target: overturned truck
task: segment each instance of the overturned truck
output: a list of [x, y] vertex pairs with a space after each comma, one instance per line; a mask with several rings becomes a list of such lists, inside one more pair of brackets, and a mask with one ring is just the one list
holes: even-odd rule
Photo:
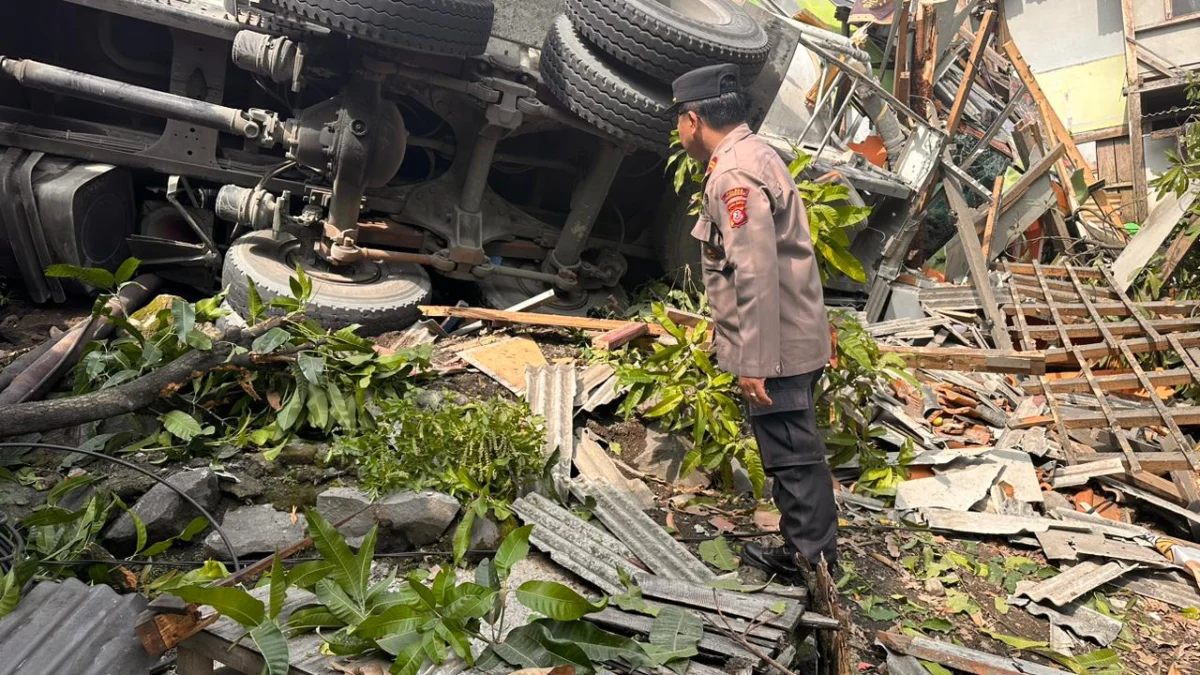
[[[727, 0], [340, 0], [48, 0], [5, 4], [0, 14], [0, 274], [20, 281], [35, 302], [61, 301], [77, 288], [43, 273], [54, 262], [113, 269], [131, 254], [142, 260], [142, 269], [208, 291], [227, 286], [234, 309], [246, 310], [248, 281], [266, 298], [288, 293], [288, 278], [299, 265], [315, 280], [307, 314], [332, 325], [361, 324], [370, 332], [407, 325], [432, 292], [432, 277], [474, 281], [486, 304], [507, 307], [552, 288], [558, 293], [542, 310], [580, 313], [621, 293], [623, 280], [695, 263], [699, 249], [689, 236], [688, 195], [676, 195], [664, 170], [671, 129], [669, 82], [684, 71], [715, 62], [737, 62], [747, 83], [754, 126], [785, 155], [800, 148], [815, 155], [814, 171], [836, 170], [857, 202], [876, 205], [876, 217], [857, 234], [853, 249], [868, 269], [903, 235], [907, 199], [923, 183], [941, 146], [938, 134], [916, 119], [899, 124], [888, 97], [871, 76], [869, 58], [846, 37]], [[889, 157], [881, 167], [848, 150], [846, 135], [882, 135]]]

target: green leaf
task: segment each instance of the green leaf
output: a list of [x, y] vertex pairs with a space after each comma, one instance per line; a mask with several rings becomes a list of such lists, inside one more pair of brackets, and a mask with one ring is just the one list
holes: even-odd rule
[[52, 264], [46, 270], [44, 276], [58, 278], [68, 278], [77, 280], [101, 290], [113, 290], [116, 284], [114, 275], [103, 268], [85, 268], [67, 264]]
[[524, 582], [517, 590], [517, 600], [528, 608], [552, 619], [572, 621], [588, 614], [602, 610], [607, 604], [607, 597], [594, 604], [569, 587], [556, 582], [536, 580]]
[[351, 552], [341, 534], [334, 528], [314, 509], [309, 508], [305, 510], [309, 534], [313, 541], [315, 547], [324, 559], [332, 565], [332, 574], [344, 591], [352, 598], [360, 602], [364, 599], [367, 586], [367, 577], [362, 574], [360, 563]]
[[994, 609], [1001, 614], [1005, 615], [1009, 612], [1010, 608], [1005, 599], [999, 595], [995, 595], [993, 598]]
[[321, 649], [327, 654], [346, 656], [354, 656], [377, 648], [375, 643], [353, 633], [351, 628], [344, 628], [325, 638], [325, 642]]
[[351, 431], [355, 430], [357, 426], [357, 418], [354, 412], [352, 413], [343, 394], [334, 382], [330, 381], [326, 386], [326, 393], [329, 400], [330, 412], [335, 422], [344, 429]]
[[325, 429], [329, 420], [329, 404], [325, 389], [310, 384], [308, 390], [308, 394], [306, 405], [308, 412], [308, 425], [314, 429], [321, 430]]
[[953, 613], [975, 614], [979, 612], [980, 608], [969, 595], [951, 590], [947, 592], [946, 608]]
[[737, 579], [718, 579], [709, 580], [706, 585], [711, 588], [736, 591], [743, 593], [757, 593], [763, 591], [772, 583], [769, 581], [756, 585], [744, 585]]
[[252, 343], [251, 348], [252, 351], [259, 354], [268, 354], [274, 351], [291, 339], [290, 333], [282, 328], [278, 327], [273, 327], [265, 333], [256, 338]]
[[453, 567], [443, 567], [434, 578], [432, 585], [432, 592], [437, 605], [442, 606], [448, 603], [448, 593], [456, 585], [456, 574]]
[[295, 424], [304, 408], [305, 398], [304, 394], [305, 390], [297, 386], [277, 414], [276, 422], [281, 430], [286, 431], [290, 429]]
[[698, 653], [697, 647], [703, 635], [703, 627], [700, 618], [694, 613], [673, 606], [663, 607], [653, 622], [649, 636], [649, 646], [645, 650], [659, 664], [664, 664], [669, 661], [681, 658], [690, 658]]
[[53, 505], [57, 504], [62, 497], [84, 487], [98, 482], [99, 478], [90, 474], [83, 474], [65, 479], [57, 483], [47, 494], [46, 500], [49, 504]]
[[500, 591], [500, 584], [498, 575], [492, 561], [486, 558], [480, 562], [475, 571], [475, 579], [477, 584], [491, 590]]
[[1035, 648], [1043, 648], [1048, 647], [1048, 642], [1042, 641], [1032, 640], [1016, 636], [1009, 635], [993, 631], [987, 628], [980, 628], [981, 632], [1018, 650], [1029, 650]]
[[250, 636], [260, 652], [265, 663], [265, 675], [287, 675], [290, 668], [290, 658], [288, 644], [277, 621], [269, 620], [260, 624], [249, 631]]
[[287, 590], [287, 576], [277, 552], [273, 557], [270, 575], [268, 619], [276, 619], [283, 607]]
[[253, 281], [247, 279], [248, 307], [249, 316], [247, 318], [248, 324], [252, 326], [257, 324], [263, 315], [264, 307], [261, 297]]
[[699, 552], [703, 561], [723, 571], [731, 571], [737, 569], [739, 564], [737, 559], [724, 537], [718, 536], [717, 538], [699, 543]]
[[303, 352], [297, 356], [297, 365], [305, 379], [312, 384], [320, 384], [321, 376], [325, 372], [326, 364], [324, 357], [318, 356], [308, 352]]
[[427, 659], [420, 640], [415, 640], [405, 645], [394, 654], [395, 660], [388, 672], [392, 675], [416, 675]]
[[185, 339], [186, 344], [199, 351], [211, 351], [213, 344], [211, 338], [206, 334], [198, 329], [193, 329], [186, 334]]
[[147, 533], [145, 524], [141, 517], [131, 509], [128, 509], [127, 512], [133, 522], [136, 534], [136, 540], [134, 554], [135, 556], [145, 548], [147, 541]]
[[186, 338], [193, 329], [195, 324], [195, 309], [193, 305], [179, 298], [173, 300], [171, 307], [171, 313], [174, 329], [174, 333], [177, 337], [180, 345], [185, 344]]
[[455, 531], [453, 542], [454, 565], [460, 565], [469, 547], [472, 529], [476, 519], [476, 514], [474, 508], [467, 508], [465, 511], [461, 520]]
[[340, 620], [350, 626], [356, 626], [368, 617], [362, 606], [352, 598], [333, 579], [327, 578], [318, 582], [314, 587], [314, 591], [319, 601], [327, 608]]
[[167, 591], [179, 597], [187, 602], [208, 605], [216, 609], [219, 613], [232, 619], [245, 628], [256, 626], [265, 620], [265, 605], [243, 589], [232, 587], [214, 587], [188, 586]]
[[932, 675], [954, 675], [954, 673], [941, 665], [933, 662], [923, 661], [923, 660], [919, 663]]
[[173, 436], [186, 443], [202, 433], [202, 427], [197, 420], [187, 413], [181, 410], [173, 410], [163, 415], [159, 419], [165, 429]]
[[496, 600], [496, 593], [488, 588], [472, 582], [467, 582], [458, 585], [447, 593], [446, 603], [447, 607], [443, 615], [452, 620], [461, 621], [484, 617], [494, 605]]
[[491, 648], [495, 654], [511, 665], [529, 668], [548, 667], [563, 665], [574, 666], [576, 675], [594, 675], [594, 665], [580, 646], [552, 638], [540, 621], [513, 629], [502, 643], [493, 644]]
[[683, 403], [684, 395], [682, 390], [674, 390], [670, 394], [666, 395], [655, 405], [643, 415], [648, 418], [654, 418], [661, 417], [673, 411]]
[[506, 581], [512, 567], [527, 556], [529, 551], [529, 537], [534, 525], [526, 525], [512, 531], [504, 540], [498, 550], [493, 560], [493, 564], [501, 581]]
[[868, 617], [874, 620], [884, 622], [889, 622], [894, 620], [900, 616], [900, 613], [882, 604], [871, 604], [864, 609]]
[[940, 633], [950, 633], [953, 629], [955, 624], [944, 618], [936, 617], [924, 621], [918, 626], [922, 631], [932, 631]]
[[290, 569], [287, 576], [287, 586], [309, 590], [318, 582], [328, 576], [333, 571], [333, 563], [323, 560], [301, 562]]
[[120, 265], [114, 275], [114, 285], [120, 285], [132, 279], [138, 268], [141, 262], [138, 258], [133, 257], [129, 257]]
[[315, 604], [301, 607], [293, 611], [289, 618], [287, 626], [289, 631], [295, 634], [303, 633], [321, 628], [339, 628], [346, 625], [324, 606]]
[[20, 601], [20, 585], [16, 579], [16, 569], [10, 569], [0, 582], [0, 619], [6, 616], [14, 610]]
[[648, 667], [653, 664], [640, 645], [632, 639], [605, 631], [591, 623], [583, 621], [566, 622], [544, 619], [535, 622], [544, 626], [548, 634], [556, 640], [579, 646], [591, 661], [596, 662], [606, 661], [622, 663], [632, 668]]
[[401, 644], [395, 651], [400, 649], [418, 634], [429, 630], [437, 620], [427, 616], [417, 616], [414, 607], [398, 606], [390, 609], [382, 614], [370, 617], [362, 622], [356, 629], [356, 634], [369, 639], [378, 639], [381, 646], [386, 651], [393, 652], [387, 645]]

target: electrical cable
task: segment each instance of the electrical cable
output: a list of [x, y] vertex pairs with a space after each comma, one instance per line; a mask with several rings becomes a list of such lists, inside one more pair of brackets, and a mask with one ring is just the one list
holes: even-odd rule
[[[68, 566], [101, 565], [126, 566], [141, 566], [145, 567], [156, 566], [176, 568], [198, 568], [210, 561], [218, 562], [229, 567], [232, 561], [211, 559], [195, 560], [167, 560], [163, 561], [145, 560], [133, 560], [113, 559], [109, 560], [95, 559], [79, 559], [65, 562], [54, 562], [49, 564]], [[450, 558], [455, 554], [450, 551], [411, 551], [392, 553], [375, 553], [372, 559], [404, 559], [430, 557], [439, 557]], [[319, 562], [327, 559], [320, 556], [282, 558], [281, 563], [285, 565], [309, 562]], [[468, 550], [467, 555], [494, 555], [497, 550]]]
[[7, 513], [0, 509], [0, 573], [7, 574], [24, 556], [24, 541], [19, 531], [10, 521]]
[[62, 445], [39, 442], [0, 442], [0, 449], [5, 448], [19, 449], [32, 447], [66, 453], [76, 453], [95, 458], [109, 461], [147, 476], [171, 490], [195, 508], [200, 514], [206, 518], [222, 540], [230, 553], [232, 567], [235, 571], [240, 570], [242, 566], [231, 540], [217, 522], [214, 516], [198, 502], [179, 488], [171, 484], [162, 478], [137, 465], [122, 459], [106, 455], [98, 452]]

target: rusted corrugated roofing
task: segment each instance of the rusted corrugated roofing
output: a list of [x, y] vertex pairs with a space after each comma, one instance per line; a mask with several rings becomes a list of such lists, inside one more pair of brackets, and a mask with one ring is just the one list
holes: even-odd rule
[[0, 621], [0, 673], [18, 673], [24, 675], [134, 675], [147, 672], [159, 659], [146, 653], [134, 629], [137, 616], [147, 605], [146, 598], [138, 594], [120, 595], [106, 585], [88, 586], [74, 578], [60, 582], [43, 582], [34, 587], [10, 615]]

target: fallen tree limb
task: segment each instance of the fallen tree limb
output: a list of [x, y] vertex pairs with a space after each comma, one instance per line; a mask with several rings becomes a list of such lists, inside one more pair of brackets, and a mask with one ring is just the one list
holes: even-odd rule
[[143, 409], [161, 399], [172, 395], [186, 382], [220, 366], [249, 366], [257, 363], [261, 356], [248, 352], [230, 358], [235, 346], [245, 346], [258, 336], [283, 322], [284, 317], [275, 317], [248, 330], [236, 329], [227, 333], [207, 351], [192, 350], [185, 353], [169, 363], [125, 384], [76, 396], [0, 406], [0, 437], [64, 428], [109, 418]]

